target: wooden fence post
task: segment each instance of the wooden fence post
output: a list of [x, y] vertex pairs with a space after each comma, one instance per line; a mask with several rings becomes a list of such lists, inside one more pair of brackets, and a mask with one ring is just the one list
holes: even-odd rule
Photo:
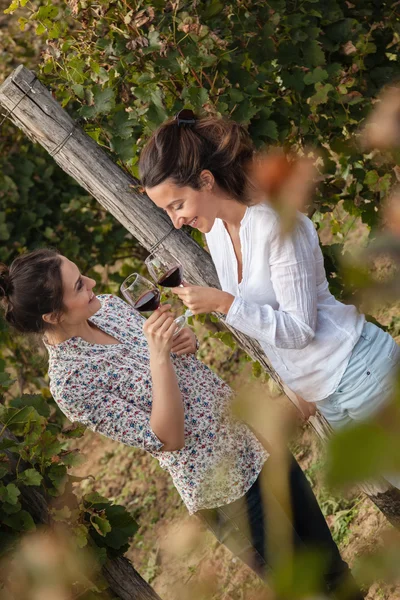
[[[21, 65], [0, 85], [0, 105], [3, 109], [3, 113], [33, 141], [41, 144], [64, 171], [70, 175], [121, 223], [145, 248], [149, 249], [171, 229], [171, 223], [168, 217], [152, 203], [148, 197], [137, 192], [135, 179], [114, 163], [104, 150], [78, 126], [41, 83], [34, 73]], [[219, 288], [219, 282], [210, 256], [189, 236], [180, 230], [173, 230], [163, 244], [184, 264], [186, 279], [194, 284]], [[400, 491], [389, 486], [383, 479], [374, 485], [361, 486], [392, 524], [400, 527]], [[225, 324], [240, 346], [270, 374], [293, 403], [297, 406], [296, 395], [284, 385], [272, 368], [259, 343]], [[321, 416], [310, 417], [310, 423], [319, 436], [324, 439], [329, 435], [329, 426]]]

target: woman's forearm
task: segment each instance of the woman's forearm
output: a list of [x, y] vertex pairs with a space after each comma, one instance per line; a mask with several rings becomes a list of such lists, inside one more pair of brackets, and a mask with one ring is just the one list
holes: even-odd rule
[[153, 431], [164, 445], [162, 450], [168, 451], [180, 449], [184, 446], [184, 410], [182, 398], [174, 368], [169, 355], [158, 355], [150, 355], [150, 367], [152, 376], [153, 392], [153, 403], [150, 421], [150, 425]]

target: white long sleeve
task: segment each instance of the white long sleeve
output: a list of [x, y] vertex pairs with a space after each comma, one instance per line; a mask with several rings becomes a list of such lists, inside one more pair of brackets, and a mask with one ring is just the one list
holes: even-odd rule
[[236, 296], [227, 316], [227, 323], [242, 332], [263, 342], [273, 345], [278, 348], [295, 349], [304, 349], [314, 338], [317, 319], [317, 303], [316, 266], [312, 247], [303, 222], [299, 222], [295, 231], [290, 235], [281, 236], [279, 223], [277, 219], [271, 228], [271, 235], [269, 247], [269, 264], [270, 278], [279, 308], [275, 309], [269, 304], [261, 305], [247, 301], [241, 296]]
[[280, 237], [279, 216], [270, 204], [265, 203], [248, 207], [240, 225], [240, 237], [242, 256], [242, 281], [238, 283], [238, 265], [231, 239], [222, 221], [217, 218], [210, 232], [206, 236], [207, 244], [218, 273], [221, 288], [234, 296], [234, 301], [226, 317], [227, 323], [260, 342], [272, 366], [290, 389], [309, 401], [317, 401], [327, 397], [335, 390], [346, 367], [353, 348], [360, 336], [365, 320], [354, 306], [343, 304], [335, 299], [330, 292], [325, 272], [323, 258], [314, 224], [306, 217], [298, 212], [298, 225], [292, 236]]

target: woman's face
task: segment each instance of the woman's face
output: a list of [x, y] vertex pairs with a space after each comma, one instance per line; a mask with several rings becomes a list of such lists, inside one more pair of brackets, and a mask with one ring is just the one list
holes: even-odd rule
[[199, 230], [201, 233], [208, 233], [211, 229], [217, 216], [218, 207], [219, 205], [218, 198], [212, 191], [212, 182], [205, 181], [203, 186], [199, 191], [188, 186], [182, 187], [173, 183], [171, 179], [168, 179], [160, 184], [151, 188], [146, 188], [146, 193], [155, 204], [166, 212], [172, 221], [175, 228], [179, 229], [184, 225], [188, 225]]
[[91, 278], [81, 275], [77, 265], [64, 256], [61, 256], [61, 273], [64, 292], [63, 301], [65, 308], [59, 322], [64, 326], [72, 327], [78, 325], [92, 316], [101, 308], [101, 304], [93, 292], [96, 282]]

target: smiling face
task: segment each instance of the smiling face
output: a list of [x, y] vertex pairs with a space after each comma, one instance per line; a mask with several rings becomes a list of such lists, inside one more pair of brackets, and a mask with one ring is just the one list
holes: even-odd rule
[[92, 316], [101, 308], [101, 304], [97, 297], [93, 294], [93, 289], [96, 284], [95, 280], [85, 276], [81, 275], [77, 265], [65, 257], [61, 255], [61, 273], [63, 288], [63, 298], [64, 310], [60, 318], [55, 321], [51, 315], [44, 315], [44, 319], [54, 325], [59, 325], [66, 329], [76, 328]]
[[172, 221], [175, 228], [179, 229], [184, 225], [188, 225], [197, 229], [203, 233], [208, 233], [211, 229], [217, 216], [219, 208], [219, 196], [212, 192], [213, 186], [213, 178], [206, 174], [203, 181], [204, 185], [201, 189], [197, 190], [189, 186], [178, 186], [170, 178], [160, 184], [151, 188], [146, 188], [146, 193], [155, 204], [166, 212]]

